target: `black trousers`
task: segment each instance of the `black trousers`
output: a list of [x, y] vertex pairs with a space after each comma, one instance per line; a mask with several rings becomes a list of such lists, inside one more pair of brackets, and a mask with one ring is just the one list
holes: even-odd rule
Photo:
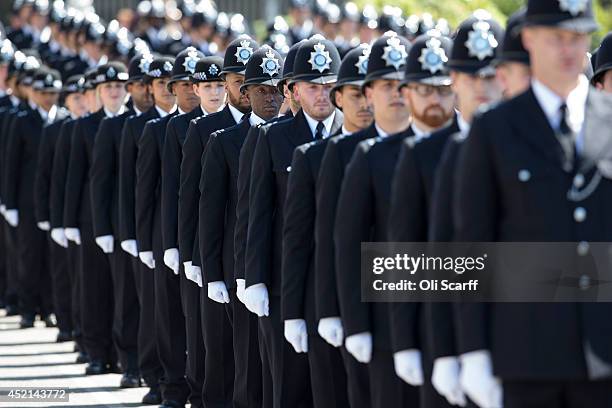
[[132, 261], [129, 254], [122, 250], [119, 242], [115, 240], [113, 253], [108, 254], [112, 277], [114, 298], [113, 340], [117, 350], [119, 359], [123, 370], [134, 374], [138, 373], [138, 337], [140, 308], [136, 289], [135, 276], [132, 269]]
[[163, 263], [163, 255], [161, 231], [159, 210], [154, 223], [153, 241], [155, 265], [155, 289], [156, 331], [157, 347], [163, 372], [161, 380], [161, 386], [163, 399], [176, 401], [182, 404], [186, 403], [189, 395], [189, 388], [185, 379], [186, 365], [186, 338], [185, 321], [182, 306], [180, 284], [180, 278]]
[[32, 317], [37, 313], [44, 317], [52, 312], [52, 294], [51, 275], [48, 262], [48, 248], [45, 233], [38, 228], [33, 214], [26, 211], [20, 211], [20, 220], [17, 230], [17, 249], [19, 256], [19, 294], [21, 315]]
[[18, 306], [19, 302], [19, 266], [20, 268], [19, 256], [17, 250], [17, 233], [16, 229], [8, 225], [3, 218], [0, 222], [3, 226], [4, 240], [6, 279], [6, 287], [4, 293], [4, 298], [5, 304], [9, 305]]
[[612, 380], [600, 381], [507, 381], [503, 381], [504, 408], [607, 408], [612, 406]]
[[71, 298], [71, 311], [73, 330], [73, 334], [74, 340], [83, 352], [86, 352], [83, 342], [81, 323], [82, 318], [81, 307], [81, 294], [80, 261], [80, 247], [71, 241], [68, 241], [68, 248], [64, 249], [68, 260], [67, 269], [70, 278]]
[[[258, 321], [257, 316], [249, 311], [238, 299], [236, 295], [236, 288], [229, 289], [230, 302], [226, 307], [232, 324], [235, 373], [233, 399], [235, 408], [261, 408], [263, 403], [263, 389], [261, 355], [259, 350]], [[272, 391], [270, 382], [268, 392]]]
[[347, 379], [347, 390], [350, 408], [371, 408], [371, 396], [369, 380], [369, 370], [368, 365], [359, 362], [342, 346], [341, 351]]
[[7, 249], [5, 245], [5, 231], [4, 233], [5, 223], [0, 220], [0, 303], [4, 303], [6, 291], [7, 279], [7, 267], [6, 267], [8, 255], [7, 253]]
[[316, 333], [308, 333], [308, 356], [310, 371], [310, 379], [312, 386], [313, 401], [315, 408], [340, 408], [349, 406], [349, 402], [347, 390], [347, 378], [340, 349], [333, 347]]
[[155, 275], [154, 271], [145, 266], [139, 259], [126, 253], [130, 257], [132, 264], [132, 271], [135, 279], [135, 283], [139, 304], [139, 321], [137, 338], [138, 348], [138, 365], [140, 374], [147, 384], [147, 386], [154, 388], [158, 387], [163, 373], [157, 347], [155, 320]]
[[411, 386], [406, 383], [397, 376], [394, 369], [393, 356], [392, 351], [373, 349], [372, 359], [368, 366], [370, 375], [370, 385], [373, 408], [394, 408], [419, 407], [419, 388]]
[[186, 278], [182, 264], [179, 270], [179, 275], [181, 287], [181, 292], [182, 304], [185, 322], [187, 356], [186, 369], [186, 377], [190, 392], [189, 400], [193, 408], [201, 408], [204, 384], [205, 362], [206, 351], [203, 340], [201, 324], [200, 299], [200, 289], [198, 285]]
[[233, 335], [229, 317], [224, 305], [210, 300], [207, 295], [207, 287], [200, 288], [200, 302], [202, 326], [202, 331], [206, 352], [205, 365], [204, 384], [202, 393], [204, 406], [208, 408], [219, 408], [232, 407], [234, 383], [234, 372]]
[[281, 305], [280, 296], [269, 296], [269, 316], [258, 318], [261, 327], [260, 338], [264, 345], [262, 359], [266, 359], [271, 371], [273, 386], [273, 408], [293, 407], [298, 408], [313, 407], [309, 365], [307, 355], [302, 353], [298, 354], [284, 338], [284, 323], [281, 319], [280, 309]]
[[102, 251], [95, 242], [92, 225], [87, 223], [81, 223], [80, 267], [79, 271], [81, 282], [81, 327], [85, 349], [89, 355], [91, 360], [100, 361], [104, 363], [114, 363], [114, 355], [112, 333], [114, 310], [113, 285], [108, 257]]
[[49, 268], [52, 276], [53, 296], [53, 306], [59, 330], [63, 332], [72, 332], [74, 328], [73, 324], [72, 307], [72, 295], [71, 278], [69, 270], [70, 262], [67, 249], [62, 247], [57, 244], [49, 237], [47, 237], [47, 243], [49, 251]]

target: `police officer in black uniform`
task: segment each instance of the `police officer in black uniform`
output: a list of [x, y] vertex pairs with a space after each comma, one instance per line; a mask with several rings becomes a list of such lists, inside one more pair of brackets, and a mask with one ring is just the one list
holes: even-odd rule
[[599, 89], [612, 93], [612, 74], [609, 73], [612, 71], [612, 33], [608, 33], [601, 43], [596, 56], [594, 55], [595, 60], [594, 69], [594, 74], [591, 83]]

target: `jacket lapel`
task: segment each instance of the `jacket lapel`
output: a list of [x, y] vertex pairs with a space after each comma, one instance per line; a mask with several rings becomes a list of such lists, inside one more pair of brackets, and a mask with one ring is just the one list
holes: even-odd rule
[[308, 124], [302, 110], [300, 110], [295, 116], [292, 121], [291, 126], [292, 130], [287, 136], [289, 141], [296, 147], [310, 142], [314, 140], [312, 135]]

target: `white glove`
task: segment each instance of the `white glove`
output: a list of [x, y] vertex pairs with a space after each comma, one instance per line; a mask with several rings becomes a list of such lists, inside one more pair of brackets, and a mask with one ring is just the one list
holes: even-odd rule
[[394, 366], [397, 376], [407, 383], [413, 386], [419, 386], [423, 385], [424, 377], [422, 368], [421, 353], [418, 349], [409, 349], [397, 352], [393, 354]]
[[54, 242], [60, 246], [66, 248], [68, 248], [68, 241], [67, 239], [63, 228], [55, 228], [51, 230], [51, 237]]
[[155, 268], [155, 262], [152, 251], [146, 251], [142, 252], [139, 252], [138, 256], [143, 264], [145, 264], [148, 268], [153, 269]]
[[306, 321], [303, 319], [290, 319], [284, 321], [284, 334], [285, 338], [293, 347], [296, 353], [308, 353], [308, 336], [306, 326]]
[[171, 248], [164, 251], [164, 263], [168, 268], [172, 269], [175, 275], [179, 275], [179, 268], [180, 264], [179, 259], [179, 253], [177, 248]]
[[104, 236], [96, 237], [95, 240], [96, 244], [100, 247], [105, 254], [108, 254], [113, 253], [114, 249], [114, 237], [111, 235], [106, 235]]
[[335, 347], [340, 347], [343, 342], [343, 329], [340, 317], [327, 317], [319, 320], [318, 327], [318, 332], [321, 337], [331, 345]]
[[137, 244], [136, 240], [130, 239], [131, 240], [126, 240], [121, 242], [120, 245], [123, 250], [137, 259], [139, 256], [137, 248]]
[[187, 279], [197, 284], [199, 287], [203, 287], [203, 284], [201, 272], [201, 268], [193, 265], [192, 261], [188, 261], [184, 263], [185, 275]]
[[184, 272], [187, 279], [193, 281], [192, 268], [192, 261], [186, 261], [188, 262], [184, 262]]
[[4, 216], [8, 224], [12, 227], [17, 227], [19, 223], [19, 215], [18, 210], [14, 209], [9, 209], [5, 210]]
[[262, 283], [259, 283], [248, 287], [245, 291], [245, 305], [247, 306], [248, 310], [254, 313], [260, 317], [269, 316], [269, 298], [267, 289], [266, 285]]
[[463, 354], [459, 357], [461, 364], [460, 383], [466, 395], [476, 404], [482, 408], [502, 408], [503, 404], [503, 393], [501, 381], [493, 376], [492, 362], [489, 350], [479, 350]]
[[37, 223], [38, 228], [43, 231], [49, 231], [50, 229], [50, 225], [49, 221], [43, 221]]
[[4, 204], [0, 204], [0, 213], [3, 217], [4, 215], [6, 210], [6, 206]]
[[78, 245], [81, 245], [81, 239], [80, 230], [77, 228], [65, 228], [64, 232], [67, 239], [74, 242]]
[[246, 306], [245, 299], [245, 279], [236, 279], [237, 289], [236, 295], [237, 295], [238, 300]]
[[458, 405], [464, 408], [467, 404], [467, 401], [459, 380], [460, 378], [460, 367], [458, 358], [453, 356], [439, 357], [434, 361], [433, 370], [431, 381], [433, 386], [440, 395], [444, 396], [451, 405]]
[[362, 363], [368, 363], [371, 361], [372, 353], [372, 336], [370, 332], [364, 332], [348, 336], [345, 340], [345, 346], [347, 350], [356, 360]]
[[208, 297], [212, 300], [219, 303], [230, 303], [229, 294], [226, 286], [223, 281], [208, 282]]

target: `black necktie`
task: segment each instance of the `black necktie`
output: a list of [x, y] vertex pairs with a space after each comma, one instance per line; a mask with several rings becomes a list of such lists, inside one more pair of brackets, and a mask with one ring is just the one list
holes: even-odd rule
[[318, 122], [315, 133], [314, 138], [315, 140], [319, 140], [323, 139], [323, 134], [324, 126], [323, 122]]
[[561, 119], [557, 135], [558, 140], [564, 152], [565, 159], [563, 167], [566, 171], [570, 171], [574, 165], [575, 155], [575, 135], [568, 123], [568, 118], [569, 114], [567, 106], [564, 102], [559, 109], [561, 117]]

